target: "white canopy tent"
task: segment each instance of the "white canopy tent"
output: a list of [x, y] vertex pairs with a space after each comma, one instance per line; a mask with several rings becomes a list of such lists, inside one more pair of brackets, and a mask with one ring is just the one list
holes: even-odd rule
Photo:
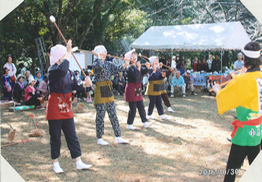
[[230, 22], [228, 23], [199, 24], [189, 25], [163, 26], [152, 26], [137, 39], [131, 44], [131, 48], [147, 50], [168, 51], [168, 50], [185, 51], [202, 51], [233, 50], [238, 50], [242, 48], [245, 44], [251, 41], [240, 22]]
[[[180, 51], [221, 51], [221, 74], [222, 72], [222, 50], [240, 50], [246, 44], [251, 41], [243, 27], [240, 22], [229, 22], [227, 23], [198, 24], [190, 25], [161, 26], [152, 26], [130, 45], [131, 48], [146, 50], [167, 51], [171, 51], [171, 55], [173, 55], [173, 50]], [[222, 82], [222, 74], [221, 76], [221, 84]]]

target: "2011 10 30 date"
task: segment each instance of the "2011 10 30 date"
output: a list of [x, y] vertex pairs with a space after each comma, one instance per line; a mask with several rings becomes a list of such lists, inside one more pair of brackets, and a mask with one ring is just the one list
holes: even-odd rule
[[238, 175], [239, 171], [239, 169], [200, 169], [199, 172], [199, 176], [218, 176], [233, 175]]

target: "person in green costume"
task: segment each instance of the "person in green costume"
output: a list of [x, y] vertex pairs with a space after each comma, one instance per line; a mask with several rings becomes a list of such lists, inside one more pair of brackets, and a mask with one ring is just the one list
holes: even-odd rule
[[225, 112], [234, 108], [236, 108], [237, 118], [232, 124], [235, 127], [231, 135], [232, 139], [232, 144], [225, 173], [224, 181], [227, 182], [235, 181], [235, 177], [238, 173], [239, 167], [240, 169], [242, 163], [246, 156], [248, 156], [249, 164], [251, 164], [256, 157], [260, 151], [260, 145], [262, 137], [262, 74], [260, 70], [260, 47], [258, 43], [254, 42], [250, 42], [241, 50], [244, 55], [244, 66], [247, 70], [246, 73], [238, 75], [223, 89], [218, 85], [214, 85], [213, 89], [217, 94], [216, 98], [217, 102], [218, 110], [219, 114], [223, 114]]

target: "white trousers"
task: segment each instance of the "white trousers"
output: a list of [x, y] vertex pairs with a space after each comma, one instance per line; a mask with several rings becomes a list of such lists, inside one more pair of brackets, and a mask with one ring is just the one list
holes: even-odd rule
[[[185, 94], [186, 89], [186, 85], [188, 89], [189, 87], [191, 91], [194, 91], [194, 87], [192, 83], [190, 84], [185, 85], [187, 84], [185, 84], [182, 86], [176, 89], [182, 89], [182, 94]], [[173, 95], [175, 87], [172, 85], [171, 86], [171, 92]]]

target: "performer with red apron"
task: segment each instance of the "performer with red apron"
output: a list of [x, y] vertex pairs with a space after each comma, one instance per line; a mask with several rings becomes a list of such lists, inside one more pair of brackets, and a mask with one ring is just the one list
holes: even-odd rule
[[124, 98], [125, 96], [125, 101], [129, 103], [129, 110], [127, 122], [127, 129], [134, 130], [137, 128], [133, 126], [134, 119], [136, 115], [136, 109], [137, 107], [142, 121], [142, 123], [144, 123], [145, 128], [147, 128], [153, 124], [153, 122], [148, 122], [147, 117], [146, 119], [146, 114], [143, 101], [142, 90], [141, 86], [142, 78], [142, 74], [147, 74], [150, 68], [150, 64], [148, 61], [146, 64], [146, 69], [141, 69], [141, 65], [139, 60], [139, 62], [137, 62], [137, 55], [135, 51], [135, 49], [133, 49], [125, 54], [125, 58], [129, 60], [130, 60], [131, 64], [126, 68], [126, 73], [128, 77], [128, 83], [126, 84], [125, 93]]
[[94, 77], [95, 85], [95, 97], [94, 102], [96, 110], [96, 134], [98, 139], [96, 144], [103, 145], [108, 145], [109, 143], [102, 139], [104, 132], [104, 119], [106, 111], [107, 111], [110, 120], [116, 137], [116, 142], [120, 144], [125, 144], [129, 142], [121, 138], [121, 132], [118, 119], [116, 112], [113, 93], [112, 92], [112, 85], [111, 76], [117, 74], [125, 69], [128, 65], [130, 61], [126, 61], [124, 65], [117, 65], [109, 61], [105, 61], [107, 53], [106, 48], [102, 45], [94, 47], [94, 51], [97, 55], [93, 64]]
[[[74, 73], [69, 70], [69, 62], [72, 49], [72, 42], [73, 41], [69, 40], [67, 46], [57, 45], [51, 48], [51, 53], [49, 73], [49, 83], [50, 93], [46, 110], [46, 118], [49, 124], [50, 143], [51, 149], [51, 157], [53, 160], [53, 170], [57, 173], [64, 173], [63, 169], [59, 166], [58, 158], [60, 154], [61, 138], [61, 131], [62, 129], [66, 139], [67, 145], [70, 151], [72, 159], [75, 159], [77, 169], [88, 169], [93, 165], [84, 164], [81, 160], [81, 151], [78, 139], [76, 134], [73, 115], [72, 106], [72, 91], [77, 89], [77, 84]], [[87, 84], [83, 85], [85, 87], [91, 82], [86, 79]]]
[[224, 88], [222, 90], [219, 85], [215, 84], [213, 88], [217, 95], [216, 97], [219, 115], [225, 112], [234, 108], [236, 108], [237, 118], [232, 124], [235, 127], [231, 135], [232, 139], [232, 144], [228, 160], [225, 178], [224, 179], [225, 182], [233, 182], [244, 159], [248, 156], [249, 164], [251, 164], [256, 157], [260, 150], [260, 145], [262, 137], [262, 74], [259, 67], [260, 63], [259, 56], [260, 58], [260, 47], [258, 43], [254, 42], [250, 42], [241, 50], [244, 55], [244, 65], [247, 70], [246, 74], [238, 75]]
[[159, 64], [159, 62], [158, 57], [154, 56], [151, 56], [149, 59], [152, 66], [152, 67], [149, 71], [149, 76], [148, 78], [149, 82], [147, 86], [146, 95], [150, 96], [149, 97], [148, 117], [150, 119], [155, 119], [152, 115], [154, 107], [154, 105], [156, 105], [158, 113], [160, 117], [160, 119], [164, 119], [168, 118], [164, 115], [163, 105], [162, 107], [161, 91], [164, 87], [164, 83], [163, 80], [166, 75], [165, 76], [166, 72], [162, 74], [161, 70], [157, 68], [160, 64], [160, 67], [162, 67], [162, 63]]

